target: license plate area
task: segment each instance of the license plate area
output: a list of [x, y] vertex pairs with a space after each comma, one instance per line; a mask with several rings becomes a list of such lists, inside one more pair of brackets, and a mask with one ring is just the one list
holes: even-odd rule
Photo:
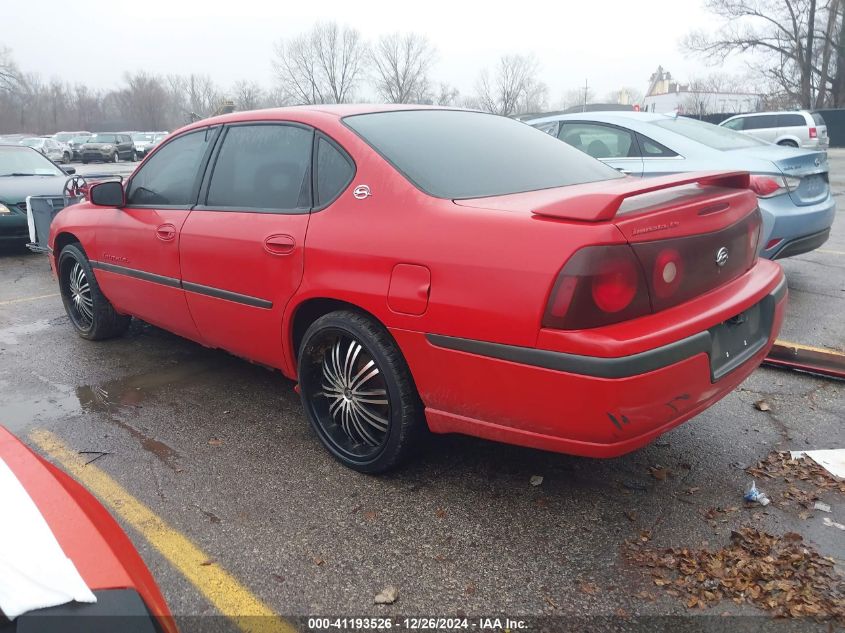
[[765, 346], [771, 335], [775, 304], [775, 298], [770, 295], [747, 310], [709, 329], [711, 340], [710, 362], [711, 370], [711, 379], [715, 382], [743, 364]]

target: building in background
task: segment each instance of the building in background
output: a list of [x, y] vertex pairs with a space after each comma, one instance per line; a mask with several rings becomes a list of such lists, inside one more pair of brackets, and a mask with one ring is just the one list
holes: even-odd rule
[[687, 84], [682, 84], [674, 80], [669, 72], [659, 66], [656, 72], [651, 75], [648, 89], [641, 105], [643, 111], [666, 113], [677, 112], [683, 114], [700, 116], [709, 114], [754, 112], [759, 109], [761, 97], [759, 93], [730, 90], [721, 87], [717, 79], [694, 80]]

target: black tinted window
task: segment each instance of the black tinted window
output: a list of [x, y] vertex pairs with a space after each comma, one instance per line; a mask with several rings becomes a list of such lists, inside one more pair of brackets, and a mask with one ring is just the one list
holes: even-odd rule
[[441, 110], [413, 110], [375, 113], [345, 117], [344, 122], [418, 187], [432, 196], [457, 199], [500, 195], [623, 177], [618, 172], [529, 125], [504, 117], [476, 112]]
[[310, 209], [310, 165], [313, 132], [308, 129], [287, 125], [244, 125], [231, 127], [226, 134], [214, 168], [206, 201], [207, 206], [276, 210]]
[[171, 205], [186, 206], [195, 204], [194, 192], [198, 169], [209, 144], [213, 139], [216, 130], [204, 129], [180, 136], [160, 148], [132, 179], [127, 199], [129, 205]]
[[750, 116], [745, 118], [743, 130], [747, 130], [764, 129], [777, 127], [777, 117], [769, 115], [770, 116]]
[[778, 116], [778, 127], [799, 127], [808, 126], [804, 116], [800, 114], [782, 114]]
[[321, 138], [318, 142], [317, 158], [316, 185], [317, 205], [321, 206], [330, 202], [341, 193], [350, 182], [354, 173], [354, 168], [350, 161], [341, 152], [325, 139]]

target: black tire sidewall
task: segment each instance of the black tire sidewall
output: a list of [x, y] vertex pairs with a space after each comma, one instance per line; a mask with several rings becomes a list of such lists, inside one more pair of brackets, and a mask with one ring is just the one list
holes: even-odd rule
[[[91, 338], [96, 330], [98, 314], [97, 305], [92, 306], [93, 317], [90, 326], [86, 329], [81, 328], [71, 315], [73, 310], [68, 291], [69, 277], [70, 270], [74, 263], [78, 262], [82, 267], [89, 284], [93, 289], [93, 283], [96, 283], [93, 272], [83, 250], [77, 244], [71, 244], [64, 247], [59, 255], [57, 268], [58, 272], [61, 298], [69, 318], [74, 328], [82, 338]], [[93, 301], [98, 301], [93, 290], [91, 296]]]
[[[398, 372], [408, 372], [407, 366], [396, 367], [396, 361], [389, 358], [389, 354], [401, 356], [397, 346], [394, 350], [384, 349], [384, 344], [372, 335], [368, 328], [359, 326], [357, 319], [367, 319], [362, 315], [349, 312], [335, 312], [320, 318], [308, 328], [301, 344], [298, 357], [298, 366], [300, 370], [300, 395], [311, 427], [331, 454], [345, 465], [360, 472], [369, 473], [378, 473], [392, 468], [397, 461], [397, 455], [406, 439], [402, 433], [407, 433], [403, 418], [407, 411], [407, 403], [402, 400], [410, 394], [404, 394], [399, 381], [405, 377], [396, 376]], [[317, 419], [312, 399], [309, 395], [309, 386], [302, 382], [304, 363], [310, 363], [309, 352], [312, 342], [327, 330], [337, 331], [354, 338], [365, 347], [383, 374], [390, 404], [390, 414], [387, 440], [380, 451], [374, 456], [364, 459], [355, 459], [340, 451], [328, 437]], [[355, 315], [356, 319], [348, 319], [345, 315]], [[376, 327], [383, 326], [372, 324]]]

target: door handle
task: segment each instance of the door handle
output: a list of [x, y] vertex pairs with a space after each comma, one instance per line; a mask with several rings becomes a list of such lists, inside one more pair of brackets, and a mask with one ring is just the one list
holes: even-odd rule
[[174, 225], [170, 224], [162, 224], [156, 228], [156, 237], [163, 241], [171, 241], [175, 238], [176, 234], [176, 229]]
[[296, 244], [295, 240], [292, 236], [285, 234], [276, 234], [266, 238], [264, 242], [264, 248], [269, 254], [276, 255], [285, 255], [290, 253], [293, 251]]

